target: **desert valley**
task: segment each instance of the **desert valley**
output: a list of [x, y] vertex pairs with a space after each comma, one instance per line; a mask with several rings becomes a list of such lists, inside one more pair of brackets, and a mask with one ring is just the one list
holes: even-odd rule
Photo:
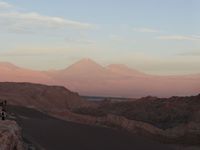
[[[108, 149], [123, 150], [124, 148], [127, 150], [137, 149], [146, 150], [152, 149], [175, 150], [198, 150], [200, 130], [199, 114], [200, 110], [200, 95], [180, 97], [176, 96], [168, 98], [161, 98], [149, 96], [141, 98], [119, 98], [105, 97], [99, 101], [92, 101], [80, 96], [77, 92], [73, 92], [62, 86], [48, 85], [44, 85], [35, 83], [19, 82], [0, 82], [0, 94], [1, 100], [6, 100], [8, 104], [7, 108], [8, 116], [8, 121], [1, 121], [0, 130], [1, 134], [0, 143], [6, 150], [10, 147], [17, 150], [30, 149], [42, 150], [44, 149], [53, 150], [58, 149], [63, 150], [67, 148], [74, 149], [97, 150]], [[6, 135], [4, 132], [6, 129]], [[10, 139], [12, 136], [13, 140]]]
[[200, 18], [200, 1], [194, 0], [83, 0], [0, 0], [0, 150], [200, 150]]

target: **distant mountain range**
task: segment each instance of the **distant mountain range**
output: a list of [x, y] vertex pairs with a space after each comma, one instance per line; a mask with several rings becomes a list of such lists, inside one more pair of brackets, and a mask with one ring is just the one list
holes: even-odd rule
[[81, 95], [100, 96], [129, 97], [137, 97], [150, 96], [148, 95], [162, 97], [179, 96], [194, 95], [200, 92], [200, 74], [190, 75], [171, 76], [167, 76], [149, 75], [139, 71], [130, 68], [125, 65], [114, 64], [104, 67], [89, 59], [83, 59], [62, 70], [41, 71], [37, 71], [18, 67], [10, 63], [4, 62], [0, 62], [0, 81], [3, 82], [7, 81], [10, 82], [26, 82], [39, 83], [51, 85], [61, 85], [66, 87], [71, 90], [79, 92]]

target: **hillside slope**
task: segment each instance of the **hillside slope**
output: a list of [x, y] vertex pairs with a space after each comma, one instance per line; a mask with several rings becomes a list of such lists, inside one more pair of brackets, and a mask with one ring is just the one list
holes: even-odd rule
[[50, 86], [38, 84], [26, 83], [18, 83], [4, 82], [0, 82], [0, 99], [4, 99], [8, 101], [9, 104], [17, 105], [36, 108], [45, 111], [61, 111], [83, 106], [87, 104], [77, 93], [72, 92], [65, 88], [60, 86]]

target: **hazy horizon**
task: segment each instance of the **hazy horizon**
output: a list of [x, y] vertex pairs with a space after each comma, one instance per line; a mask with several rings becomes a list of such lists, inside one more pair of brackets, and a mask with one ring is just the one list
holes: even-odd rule
[[[132, 67], [125, 64], [119, 63], [106, 64], [102, 64], [93, 59], [89, 58], [82, 58], [82, 59], [75, 61], [73, 61], [67, 65], [63, 67], [57, 68], [43, 69], [39, 69], [23, 66], [18, 65], [14, 63], [6, 61], [0, 61], [0, 65], [13, 65], [17, 67], [19, 67], [19, 69], [26, 69], [36, 71], [56, 71], [68, 69], [70, 67], [78, 63], [81, 63], [85, 61], [89, 61], [90, 63], [94, 63], [101, 66], [102, 67], [106, 69], [107, 68], [110, 66], [120, 67], [121, 69], [126, 68], [130, 69], [134, 71], [136, 71], [149, 75], [166, 76], [178, 76], [187, 75], [185, 76], [190, 75], [199, 75], [200, 73], [200, 72], [194, 73], [178, 74], [169, 74], [171, 73], [167, 74], [168, 73], [163, 74], [159, 74], [148, 72], [143, 71]], [[84, 67], [84, 63], [83, 66], [81, 67]], [[86, 65], [85, 67], [87, 67]]]
[[36, 70], [62, 69], [83, 58], [89, 58], [104, 66], [111, 64], [124, 64], [132, 68], [149, 74], [168, 75], [195, 74], [199, 74], [200, 70], [199, 66], [200, 62], [200, 21], [198, 18], [200, 14], [200, 2], [196, 0], [187, 1], [179, 0], [160, 1], [156, 0], [142, 0], [138, 1], [134, 0], [118, 1], [111, 0], [105, 1], [99, 1], [63, 0], [53, 1], [41, 0], [0, 0], [0, 38], [1, 42], [0, 49], [0, 61], [10, 62], [18, 66]]

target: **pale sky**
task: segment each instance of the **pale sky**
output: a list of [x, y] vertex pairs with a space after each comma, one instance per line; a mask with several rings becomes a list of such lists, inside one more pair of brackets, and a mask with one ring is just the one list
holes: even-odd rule
[[64, 68], [78, 60], [85, 58], [90, 58], [103, 65], [115, 63], [120, 64], [125, 64], [132, 68], [153, 74], [183, 74], [200, 73], [200, 0], [100, 0], [6, 0], [0, 0], [0, 61], [7, 61], [26, 68], [41, 70], [56, 69]]

